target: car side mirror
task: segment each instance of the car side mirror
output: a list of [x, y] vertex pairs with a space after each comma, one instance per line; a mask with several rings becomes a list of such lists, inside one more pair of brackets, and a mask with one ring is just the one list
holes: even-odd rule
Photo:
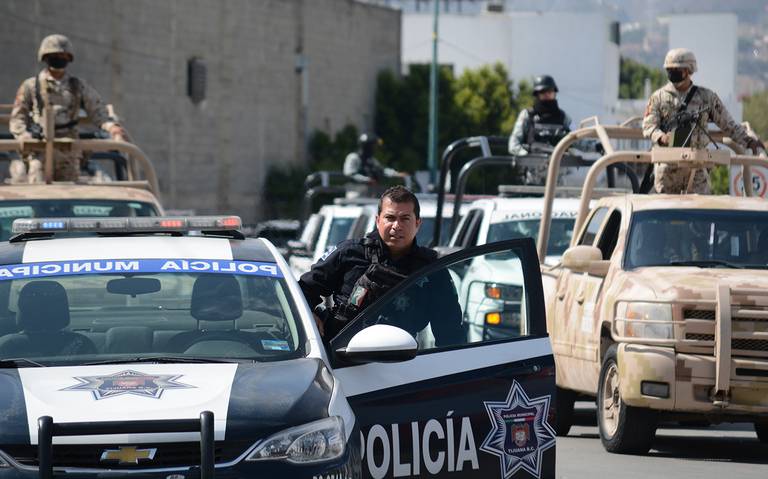
[[400, 328], [389, 325], [378, 324], [365, 328], [353, 336], [346, 347], [336, 350], [336, 355], [343, 360], [355, 363], [382, 362], [399, 362], [413, 359], [416, 355], [418, 348], [417, 342], [410, 333]]
[[579, 245], [570, 248], [565, 251], [562, 258], [562, 266], [578, 273], [586, 273], [596, 276], [603, 276], [607, 275], [610, 261], [602, 259], [602, 253], [600, 249], [594, 246], [583, 245]]

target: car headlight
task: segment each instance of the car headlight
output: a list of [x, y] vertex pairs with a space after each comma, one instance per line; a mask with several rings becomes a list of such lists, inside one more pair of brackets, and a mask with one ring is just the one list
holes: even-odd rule
[[672, 308], [672, 304], [662, 303], [623, 302], [618, 304], [617, 313], [617, 327], [620, 334], [626, 337], [631, 337], [657, 339], [673, 339]]
[[521, 301], [523, 288], [521, 286], [504, 284], [490, 283], [485, 283], [485, 294], [487, 298], [509, 301]]
[[288, 429], [275, 434], [264, 441], [247, 457], [246, 461], [271, 460], [285, 460], [290, 462], [304, 464], [331, 460], [341, 457], [345, 450], [345, 438], [344, 425], [342, 419], [336, 415], [321, 420]]

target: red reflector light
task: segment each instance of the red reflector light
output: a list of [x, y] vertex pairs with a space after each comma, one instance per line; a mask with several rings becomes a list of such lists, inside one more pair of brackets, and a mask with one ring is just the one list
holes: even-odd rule
[[227, 217], [219, 220], [219, 225], [222, 227], [230, 227], [237, 228], [241, 227], [240, 218], [236, 217]]
[[180, 228], [184, 226], [184, 221], [182, 220], [172, 219], [168, 219], [166, 220], [160, 220], [159, 224], [160, 224], [161, 227], [176, 228]]

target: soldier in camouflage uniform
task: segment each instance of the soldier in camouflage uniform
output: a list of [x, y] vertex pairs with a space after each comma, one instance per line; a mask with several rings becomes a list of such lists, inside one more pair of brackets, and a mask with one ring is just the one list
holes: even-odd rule
[[[726, 134], [737, 143], [754, 150], [763, 147], [759, 139], [750, 137], [742, 126], [733, 120], [716, 93], [706, 88], [692, 85], [691, 75], [697, 71], [697, 64], [694, 54], [688, 49], [679, 48], [670, 50], [666, 56], [664, 64], [670, 82], [653, 93], [648, 102], [643, 121], [643, 132], [645, 137], [651, 139], [654, 145], [663, 146], [682, 146], [696, 148], [705, 148], [710, 141], [706, 133], [707, 124], [712, 121]], [[694, 172], [689, 168], [659, 163], [654, 166], [655, 190], [659, 193], [679, 193], [689, 191], [701, 194], [708, 194], [710, 190], [708, 170], [698, 169]], [[672, 116], [680, 110], [696, 114], [697, 119], [689, 125], [678, 125], [677, 129], [669, 131], [665, 126]]]
[[[38, 54], [38, 59], [48, 65], [36, 76], [24, 81], [17, 92], [9, 124], [10, 132], [18, 139], [31, 139], [40, 136], [45, 121], [44, 116], [45, 105], [51, 104], [54, 113], [55, 138], [78, 138], [78, 119], [80, 108], [84, 109], [94, 124], [109, 132], [113, 139], [125, 141], [125, 132], [119, 124], [109, 116], [99, 94], [82, 80], [68, 74], [65, 67], [75, 59], [71, 43], [64, 35], [54, 34], [43, 39]], [[65, 181], [73, 181], [79, 178], [81, 152], [73, 150], [60, 152], [57, 148], [54, 152], [54, 180]], [[36, 157], [29, 157], [29, 172], [21, 160], [13, 160], [10, 167], [11, 181], [16, 183], [23, 182], [43, 182], [42, 162]]]

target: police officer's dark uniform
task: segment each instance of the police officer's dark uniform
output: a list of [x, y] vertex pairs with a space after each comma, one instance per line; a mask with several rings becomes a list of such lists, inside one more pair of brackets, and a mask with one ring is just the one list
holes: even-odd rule
[[[344, 241], [318, 261], [310, 271], [301, 276], [299, 284], [310, 306], [324, 321], [326, 340], [330, 340], [348, 321], [409, 275], [437, 259], [437, 253], [431, 249], [418, 246], [415, 239], [410, 251], [398, 260], [393, 260], [378, 233], [375, 229], [364, 238]], [[413, 297], [401, 302], [407, 308], [418, 308], [406, 314], [391, 313], [385, 323], [400, 327], [415, 335], [427, 326], [433, 317], [432, 330], [437, 346], [463, 343], [465, 336], [461, 323], [461, 311], [453, 284], [446, 270], [431, 274], [421, 289], [425, 294], [413, 294], [418, 288], [410, 288], [409, 292]], [[333, 307], [329, 310], [322, 310], [322, 297], [333, 297]]]

